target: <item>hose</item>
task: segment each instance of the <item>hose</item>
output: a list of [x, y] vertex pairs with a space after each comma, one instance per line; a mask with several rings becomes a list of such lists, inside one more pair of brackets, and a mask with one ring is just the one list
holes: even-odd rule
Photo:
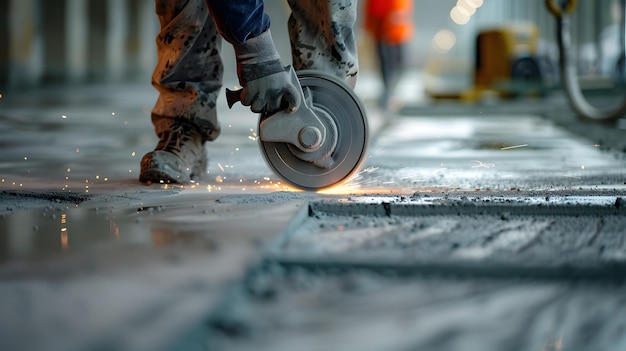
[[578, 79], [576, 65], [573, 59], [572, 50], [571, 28], [570, 14], [575, 11], [577, 4], [577, 0], [561, 0], [559, 4], [555, 4], [554, 0], [546, 0], [546, 5], [549, 11], [555, 16], [557, 23], [557, 36], [559, 51], [559, 61], [562, 83], [564, 89], [569, 103], [573, 110], [581, 117], [592, 120], [609, 122], [618, 119], [626, 114], [626, 96], [621, 99], [616, 105], [608, 109], [600, 109], [590, 104], [583, 95]]

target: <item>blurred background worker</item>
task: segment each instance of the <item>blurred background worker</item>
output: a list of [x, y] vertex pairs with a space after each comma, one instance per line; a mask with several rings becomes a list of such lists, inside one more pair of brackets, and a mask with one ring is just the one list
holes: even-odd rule
[[383, 91], [379, 99], [380, 107], [385, 109], [389, 108], [389, 100], [405, 65], [405, 60], [404, 56], [405, 44], [411, 40], [414, 34], [413, 13], [413, 0], [366, 0], [365, 7], [365, 29], [372, 37], [375, 43], [383, 84]]

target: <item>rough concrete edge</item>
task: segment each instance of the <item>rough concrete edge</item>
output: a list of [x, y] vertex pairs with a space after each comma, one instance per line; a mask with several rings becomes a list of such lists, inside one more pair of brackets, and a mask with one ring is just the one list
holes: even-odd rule
[[539, 216], [568, 216], [591, 215], [609, 215], [614, 216], [626, 214], [626, 205], [623, 197], [615, 197], [607, 198], [605, 204], [575, 203], [556, 204], [547, 202], [543, 203], [539, 201], [532, 203], [520, 201], [516, 203], [475, 202], [463, 197], [456, 199], [450, 198], [440, 202], [419, 203], [408, 201], [401, 201], [399, 196], [397, 202], [391, 201], [387, 198], [383, 198], [378, 201], [367, 203], [339, 203], [326, 201], [314, 202], [309, 205], [312, 213], [322, 213], [347, 216], [357, 215], [376, 216], [408, 216], [412, 217], [434, 215], [494, 215], [505, 213], [512, 215]]
[[383, 255], [361, 254], [324, 255], [306, 254], [299, 253], [295, 255], [285, 254], [274, 257], [275, 262], [286, 267], [295, 267], [314, 270], [327, 271], [363, 270], [375, 272], [392, 272], [397, 275], [415, 275], [441, 277], [504, 279], [528, 279], [550, 281], [576, 281], [580, 280], [607, 283], [623, 283], [626, 279], [626, 262], [615, 262], [593, 265], [574, 265], [570, 264], [548, 265], [541, 262], [529, 262], [523, 265], [504, 262], [479, 262], [462, 259], [444, 259], [433, 257], [400, 261]]

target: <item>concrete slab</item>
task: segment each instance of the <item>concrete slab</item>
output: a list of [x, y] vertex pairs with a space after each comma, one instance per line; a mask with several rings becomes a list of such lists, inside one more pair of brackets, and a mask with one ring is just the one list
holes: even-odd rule
[[[207, 147], [211, 161], [206, 178], [188, 186], [155, 185], [147, 187], [137, 183], [139, 159], [157, 143], [148, 116], [156, 95], [149, 86], [58, 87], [16, 96], [5, 92], [0, 103], [0, 277], [0, 340], [11, 349], [81, 350], [86, 349], [141, 350], [215, 348], [275, 350], [314, 349], [326, 344], [332, 349], [404, 349], [416, 347], [459, 349], [467, 345], [502, 347], [517, 339], [522, 350], [572, 343], [602, 347], [624, 343], [611, 332], [622, 328], [623, 320], [606, 313], [620, 310], [623, 287], [604, 278], [593, 284], [566, 279], [535, 281], [537, 270], [525, 275], [529, 282], [507, 277], [525, 258], [537, 263], [556, 254], [565, 256], [552, 262], [575, 262], [594, 269], [606, 263], [619, 268], [623, 260], [622, 209], [626, 177], [624, 158], [614, 149], [572, 133], [533, 110], [518, 111], [505, 104], [490, 112], [433, 114], [415, 113], [384, 120], [383, 113], [368, 105], [374, 137], [363, 171], [348, 184], [320, 193], [303, 193], [285, 186], [264, 163], [256, 142], [256, 117], [240, 105], [231, 110], [219, 106], [224, 135]], [[474, 280], [471, 269], [462, 277], [445, 273], [446, 263], [458, 268], [459, 261], [429, 261], [435, 256], [477, 262], [480, 269], [508, 265], [503, 277], [485, 274]], [[582, 327], [602, 318], [602, 329], [584, 341], [577, 336]], [[585, 318], [579, 317], [593, 297], [606, 301]], [[592, 241], [588, 251], [567, 251]], [[499, 325], [501, 333], [485, 335]], [[450, 249], [461, 236], [464, 244]], [[436, 212], [419, 212], [433, 205]], [[547, 216], [545, 207], [558, 212]], [[487, 316], [476, 324], [477, 315]]]

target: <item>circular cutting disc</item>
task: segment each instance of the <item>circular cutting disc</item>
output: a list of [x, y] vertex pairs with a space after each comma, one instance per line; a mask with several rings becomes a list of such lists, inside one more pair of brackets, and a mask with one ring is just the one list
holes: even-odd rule
[[287, 143], [260, 141], [261, 150], [268, 164], [276, 174], [289, 184], [305, 190], [317, 190], [330, 187], [346, 181], [359, 171], [361, 165], [365, 158], [369, 140], [367, 122], [365, 110], [360, 101], [349, 86], [334, 76], [318, 71], [299, 71], [297, 74], [303, 90], [308, 90], [311, 98], [314, 111], [318, 109], [322, 110], [333, 119], [337, 130], [337, 142], [335, 148], [321, 166], [301, 159], [295, 156]]

